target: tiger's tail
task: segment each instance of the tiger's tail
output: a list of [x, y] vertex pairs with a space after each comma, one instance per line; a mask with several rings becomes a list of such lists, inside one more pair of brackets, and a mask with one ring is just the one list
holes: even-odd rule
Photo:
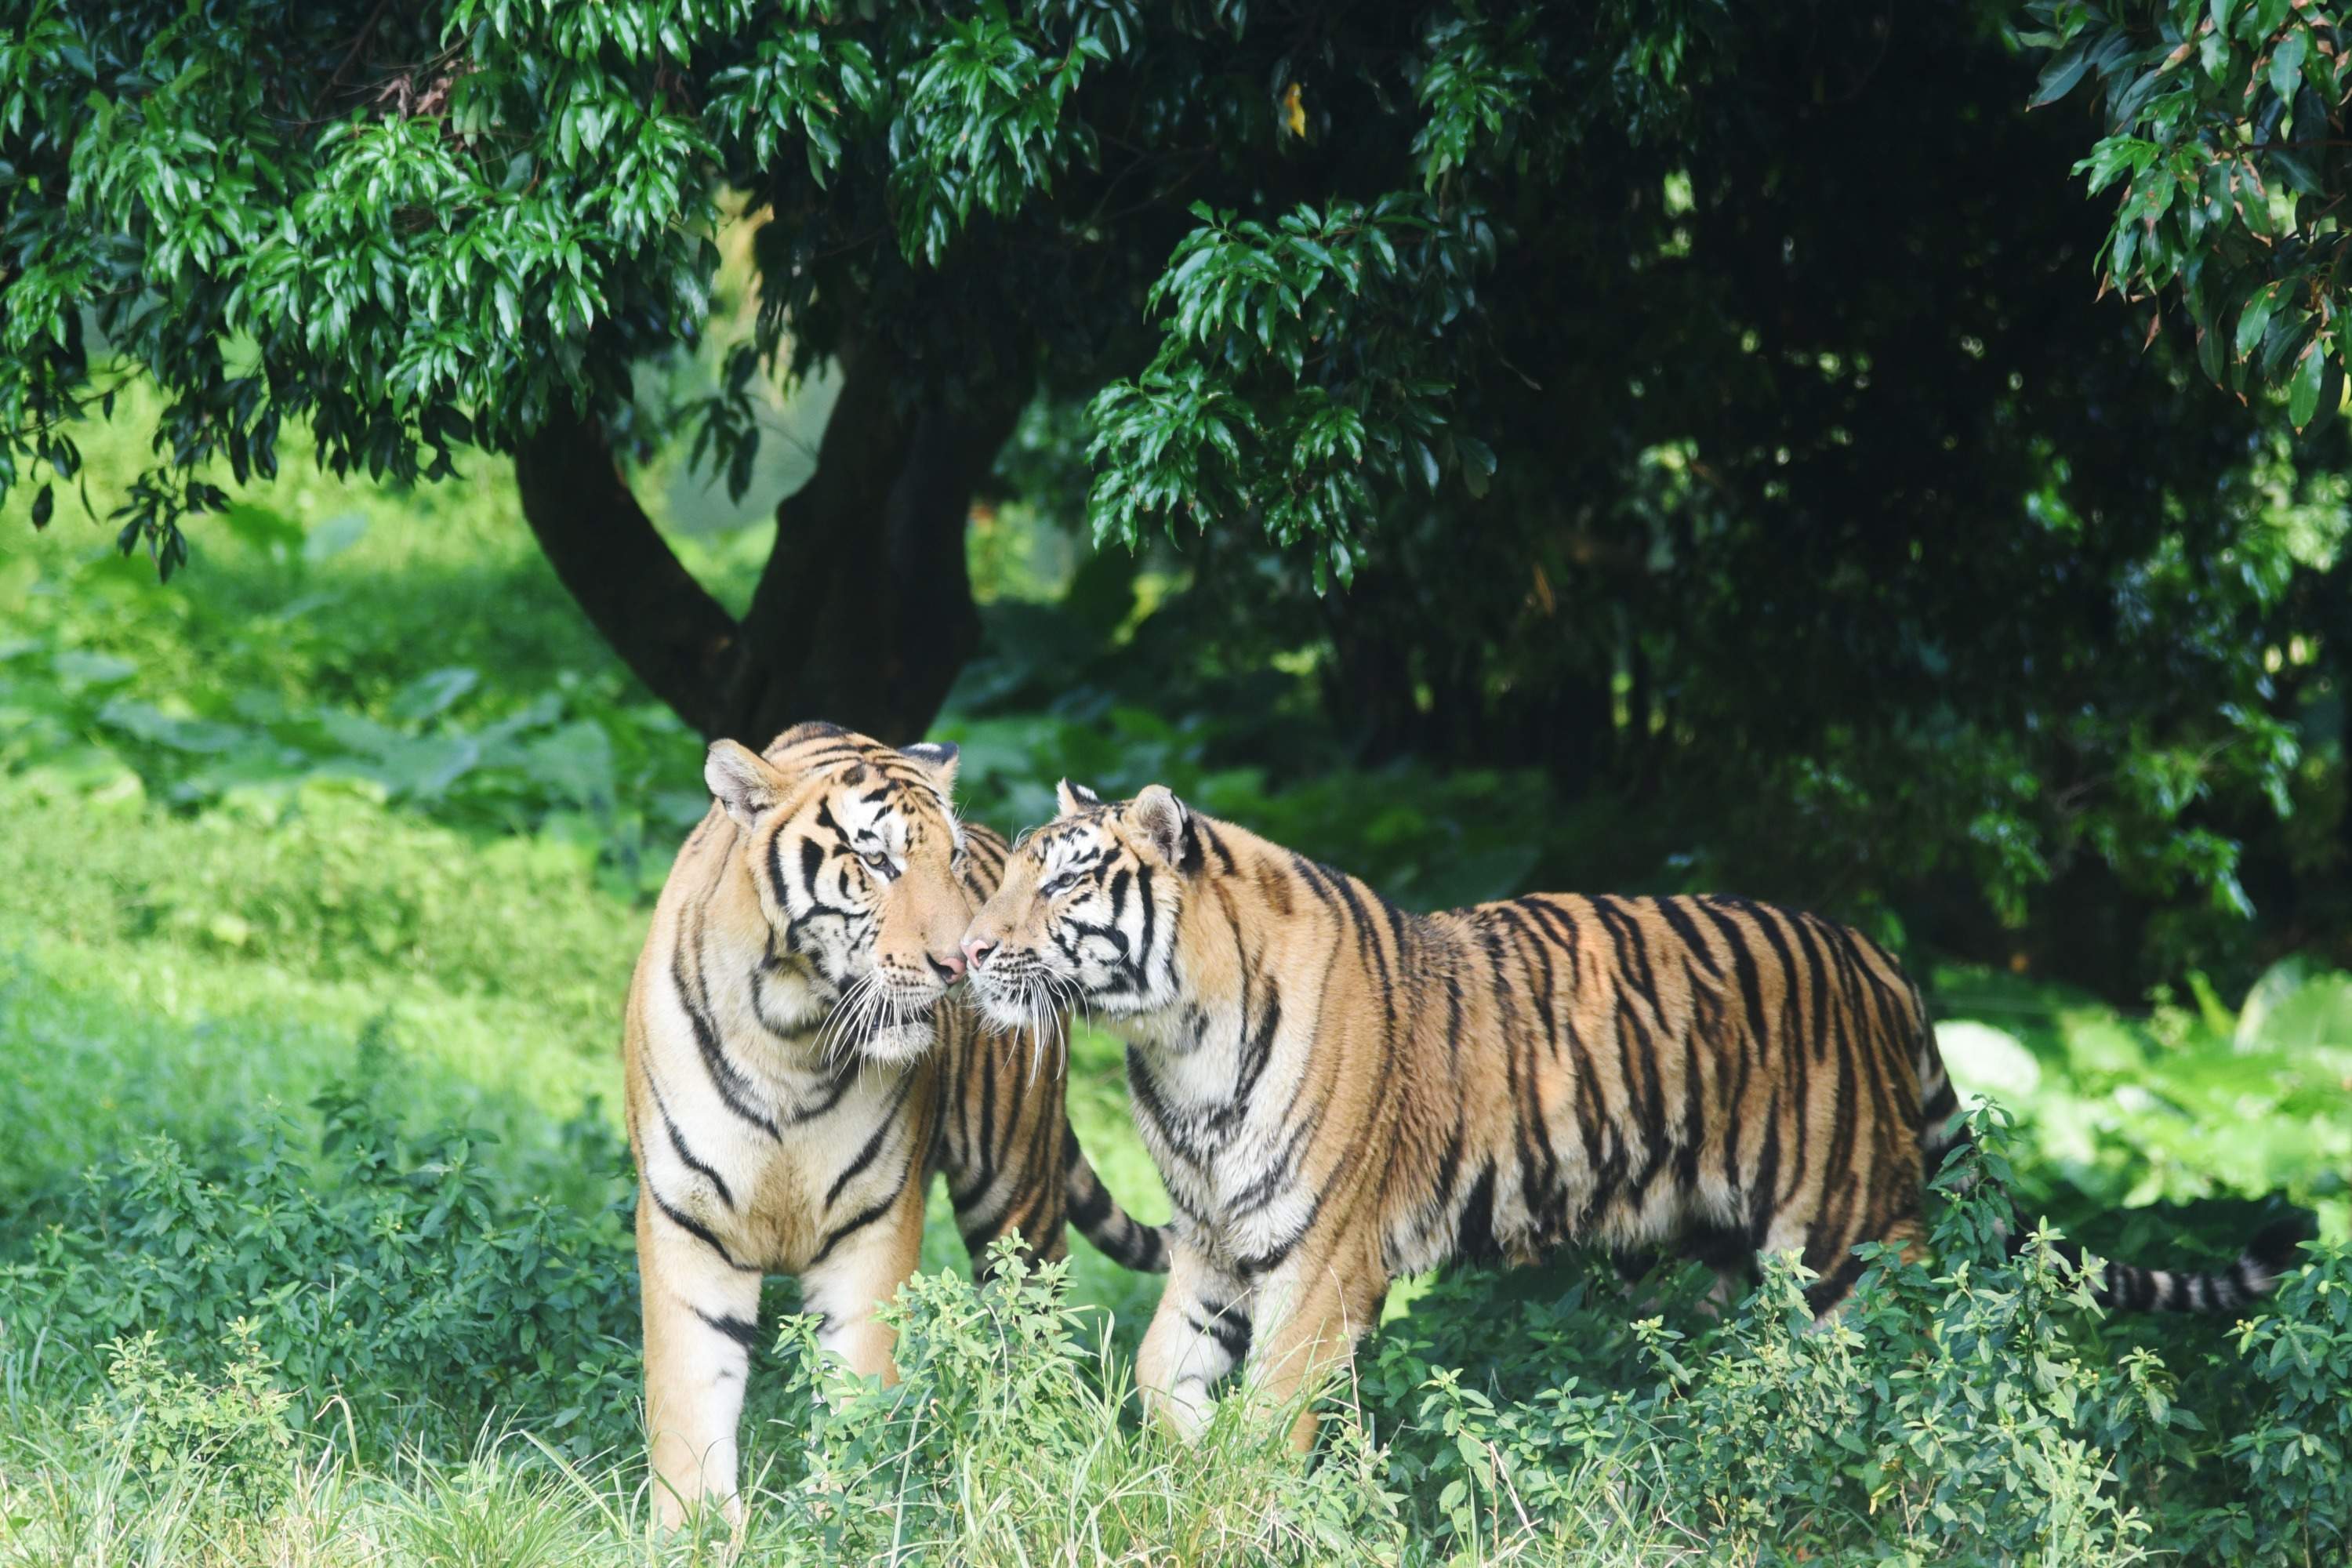
[[1069, 1220], [1106, 1256], [1119, 1266], [1141, 1273], [1165, 1273], [1170, 1264], [1166, 1226], [1142, 1224], [1126, 1212], [1104, 1185], [1079, 1146], [1074, 1131], [1066, 1125], [1064, 1145], [1065, 1186]]
[[[2273, 1291], [2282, 1274], [2294, 1266], [2306, 1230], [2295, 1221], [2284, 1221], [2263, 1227], [2231, 1265], [2220, 1270], [2198, 1271], [2150, 1268], [2107, 1259], [2091, 1289], [2101, 1306], [2114, 1310], [2222, 1312], [2241, 1310]], [[1922, 1009], [1917, 1061], [1924, 1117], [1922, 1138], [1925, 1171], [1931, 1175], [1941, 1168], [1951, 1150], [1975, 1142]], [[2022, 1250], [2032, 1227], [2026, 1216], [2012, 1205], [2006, 1240], [2011, 1258]], [[2084, 1265], [2084, 1250], [2073, 1242], [2058, 1241], [2052, 1249], [2078, 1271]]]

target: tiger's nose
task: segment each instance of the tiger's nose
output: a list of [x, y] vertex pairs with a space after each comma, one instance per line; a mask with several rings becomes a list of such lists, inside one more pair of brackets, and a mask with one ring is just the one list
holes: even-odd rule
[[988, 955], [1001, 945], [993, 940], [977, 935], [966, 936], [961, 945], [962, 956], [971, 969], [976, 971], [983, 966]]
[[928, 961], [935, 973], [940, 976], [943, 983], [952, 983], [962, 975], [965, 966], [961, 954], [952, 950], [943, 958], [936, 954], [927, 954]]

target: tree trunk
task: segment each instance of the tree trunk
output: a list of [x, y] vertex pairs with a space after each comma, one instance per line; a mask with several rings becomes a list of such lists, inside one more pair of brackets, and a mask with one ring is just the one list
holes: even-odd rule
[[599, 430], [566, 410], [560, 410], [518, 446], [514, 459], [523, 510], [552, 568], [589, 620], [647, 688], [691, 726], [709, 736], [721, 732], [719, 695], [740, 654], [738, 628], [732, 617], [680, 563], [631, 494]]
[[778, 507], [778, 534], [747, 613], [739, 623], [692, 579], [634, 500], [596, 429], [570, 416], [551, 419], [519, 447], [515, 459], [525, 514], [556, 572], [596, 627], [650, 689], [703, 735], [761, 745], [795, 721], [824, 718], [898, 743], [921, 735], [979, 639], [963, 539], [971, 499], [1013, 426], [1022, 400], [1016, 389], [985, 407], [952, 408], [934, 395], [902, 405], [886, 360], [851, 356], [809, 482]]

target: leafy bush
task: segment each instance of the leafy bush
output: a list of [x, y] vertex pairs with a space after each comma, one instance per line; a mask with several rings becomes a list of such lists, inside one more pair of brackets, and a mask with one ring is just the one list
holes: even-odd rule
[[[2005, 1133], [1980, 1118], [1979, 1144], [1944, 1173], [1930, 1261], [1880, 1251], [1843, 1318], [1816, 1330], [1785, 1260], [1723, 1321], [1696, 1310], [1696, 1271], [1667, 1280], [1647, 1317], [1606, 1269], [1583, 1259], [1557, 1274], [1458, 1275], [1438, 1282], [1367, 1345], [1357, 1384], [1339, 1391], [1318, 1463], [1301, 1469], [1270, 1426], [1229, 1402], [1196, 1447], [1138, 1427], [1123, 1373], [1066, 1297], [1067, 1267], [1006, 1266], [983, 1288], [955, 1271], [917, 1277], [887, 1311], [899, 1334], [899, 1383], [856, 1382], [821, 1363], [809, 1319], [784, 1323], [762, 1518], [787, 1560], [1059, 1560], [1070, 1552], [1192, 1561], [1390, 1561], [1423, 1552], [1570, 1559], [1601, 1521], [1646, 1521], [1632, 1561], [1680, 1536], [1750, 1561], [2123, 1563], [2156, 1549], [2244, 1565], [2327, 1563], [2352, 1527], [2352, 1249], [2326, 1249], [2242, 1330], [2224, 1379], [2221, 1325], [2182, 1319], [2159, 1325], [2164, 1354], [2118, 1341], [2045, 1236], [2008, 1255]], [[241, 1506], [265, 1511], [283, 1497], [289, 1437], [339, 1392], [362, 1455], [408, 1443], [458, 1455], [484, 1427], [520, 1418], [551, 1452], [635, 1458], [635, 1329], [617, 1148], [593, 1121], [574, 1130], [577, 1158], [614, 1173], [613, 1203], [599, 1214], [557, 1211], [492, 1175], [464, 1131], [404, 1138], [360, 1094], [324, 1097], [325, 1135], [309, 1156], [275, 1123], [206, 1167], [159, 1139], [65, 1194], [36, 1233], [0, 1236], [17, 1260], [0, 1267], [0, 1317], [14, 1345], [115, 1346], [89, 1433], [113, 1442], [142, 1432], [134, 1468], [150, 1477], [229, 1465], [211, 1492], [264, 1487]]]
[[[1663, 1317], [1638, 1318], [1599, 1272], [1579, 1268], [1558, 1298], [1541, 1301], [1509, 1278], [1447, 1280], [1374, 1346], [1362, 1397], [1387, 1440], [1391, 1483], [1410, 1499], [1414, 1524], [1466, 1552], [1550, 1532], [1589, 1505], [1596, 1473], [1634, 1494], [1631, 1511], [1669, 1519], [1739, 1561], [1877, 1561], [1975, 1564], [2124, 1563], [2163, 1550], [2204, 1563], [2321, 1563], [2352, 1521], [2341, 1414], [2352, 1388], [2342, 1333], [2342, 1280], [2352, 1249], [2326, 1250], [2240, 1334], [2243, 1359], [2196, 1410], [2178, 1399], [2175, 1372], [2153, 1350], [2119, 1347], [2092, 1307], [2082, 1278], [2037, 1234], [2009, 1258], [2002, 1135], [1980, 1120], [1984, 1150], [1958, 1157], [1944, 1176], [1930, 1263], [1881, 1249], [1841, 1318], [1816, 1330], [1801, 1299], [1802, 1273], [1775, 1259], [1754, 1293], [1720, 1324], [1688, 1310], [1695, 1279], [1668, 1289]], [[2160, 1329], [2172, 1357], [2195, 1364], [2215, 1352], [2215, 1325], [2173, 1319]], [[2259, 1519], [2246, 1507], [2242, 1465], [2302, 1463], [2299, 1489], [2265, 1485]], [[2244, 1386], [2257, 1378], [2277, 1388], [2275, 1410], [2252, 1411]], [[1517, 1322], [1497, 1323], [1496, 1297], [1517, 1300]]]
[[[320, 1399], [338, 1391], [367, 1405], [366, 1447], [381, 1455], [407, 1441], [442, 1448], [468, 1444], [486, 1425], [527, 1414], [542, 1437], [579, 1454], [634, 1444], [638, 1310], [627, 1223], [626, 1153], [599, 1117], [583, 1117], [567, 1129], [569, 1151], [582, 1168], [609, 1172], [610, 1200], [599, 1214], [562, 1211], [485, 1159], [484, 1135], [454, 1127], [410, 1137], [368, 1097], [344, 1090], [320, 1099], [324, 1130], [314, 1156], [285, 1117], [267, 1114], [231, 1153], [201, 1160], [167, 1137], [149, 1140], [0, 1228], [0, 1320], [18, 1340], [45, 1335], [57, 1359], [133, 1334], [156, 1334], [175, 1367], [208, 1379], [241, 1365], [221, 1344], [234, 1322], [239, 1346], [266, 1359], [287, 1385]], [[136, 1373], [154, 1368], [150, 1352], [115, 1360]]]
[[2200, 976], [2193, 977], [2190, 1006], [2162, 994], [2149, 1017], [2136, 1021], [2067, 988], [1949, 965], [1936, 966], [1927, 976], [1945, 1058], [1960, 1082], [2015, 1108], [2032, 1145], [2018, 1177], [2029, 1211], [2049, 1215], [2089, 1243], [2125, 1257], [2163, 1252], [2182, 1230], [2227, 1254], [2263, 1220], [2279, 1217], [2257, 1203], [2270, 1194], [2318, 1211], [2329, 1234], [2343, 1237], [2352, 1224], [2352, 978], [2287, 959], [2265, 973], [2236, 1012], [2222, 1005]]
[[208, 1383], [170, 1360], [161, 1348], [159, 1331], [153, 1329], [108, 1345], [104, 1393], [86, 1403], [77, 1426], [102, 1447], [121, 1453], [128, 1475], [150, 1492], [188, 1479], [191, 1471], [208, 1476], [214, 1484], [196, 1488], [196, 1495], [243, 1513], [265, 1512], [280, 1503], [290, 1490], [297, 1447], [289, 1412], [294, 1398], [278, 1382], [278, 1369], [257, 1342], [254, 1324], [243, 1318], [231, 1323], [220, 1342], [225, 1357], [215, 1382]]
[[812, 1318], [787, 1320], [783, 1344], [794, 1378], [789, 1436], [807, 1446], [806, 1471], [779, 1495], [787, 1531], [817, 1563], [898, 1561], [951, 1543], [961, 1559], [1069, 1562], [1074, 1551], [1099, 1558], [1220, 1563], [1350, 1562], [1391, 1558], [1403, 1546], [1402, 1522], [1357, 1426], [1343, 1425], [1317, 1468], [1301, 1468], [1279, 1432], [1223, 1419], [1195, 1447], [1133, 1427], [1124, 1378], [1085, 1345], [1080, 1311], [1066, 1300], [1066, 1265], [1032, 1269], [1008, 1243], [997, 1244], [995, 1277], [978, 1288], [957, 1272], [916, 1277], [884, 1314], [898, 1331], [898, 1384], [847, 1380], [820, 1357]]
[[[665, 710], [623, 705], [614, 682], [585, 689], [576, 680], [495, 717], [467, 721], [465, 701], [481, 681], [476, 668], [447, 665], [424, 672], [391, 694], [382, 718], [346, 707], [289, 701], [251, 687], [214, 693], [202, 707], [183, 698], [165, 706], [134, 694], [140, 667], [125, 658], [22, 637], [0, 646], [0, 771], [23, 771], [38, 791], [144, 795], [183, 809], [222, 803], [246, 812], [285, 813], [328, 784], [362, 800], [402, 805], [461, 826], [546, 831], [592, 846], [624, 873], [624, 886], [657, 886], [667, 867], [667, 844], [700, 817], [708, 801], [699, 790], [653, 788], [649, 773], [690, 781], [695, 745]], [[638, 769], [635, 805], [625, 805], [620, 785], [625, 764]]]
[[2352, 1557], [2352, 1251], [2337, 1248], [2322, 1254], [2281, 1289], [2273, 1311], [2244, 1323], [2237, 1335], [2241, 1354], [2264, 1387], [2247, 1394], [2256, 1411], [2252, 1426], [2231, 1438], [2227, 1452], [2243, 1469], [2250, 1491], [2262, 1506], [2233, 1510], [2225, 1531], [2229, 1543], [2257, 1562], [2316, 1563]]

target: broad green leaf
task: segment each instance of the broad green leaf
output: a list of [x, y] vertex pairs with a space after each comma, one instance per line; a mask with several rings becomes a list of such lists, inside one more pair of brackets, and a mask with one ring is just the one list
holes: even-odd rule
[[465, 667], [450, 667], [431, 671], [409, 683], [393, 700], [388, 709], [394, 718], [408, 722], [420, 722], [441, 714], [479, 685], [479, 671]]
[[2241, 359], [2250, 356], [2262, 341], [2276, 304], [2286, 286], [2284, 280], [2268, 283], [2250, 296], [2241, 312], [2235, 332], [2236, 354]]
[[[2288, 31], [2273, 48], [2267, 76], [2272, 90], [2285, 103], [2291, 104], [2300, 81], [2300, 73], [2309, 47], [2311, 35], [2307, 30], [2298, 27]], [[2291, 132], [2288, 122], [2283, 119], [2281, 125], [2282, 132]]]
[[2320, 342], [2315, 339], [2303, 352], [2296, 363], [2289, 384], [2290, 418], [2298, 431], [2304, 431], [2313, 424], [2319, 406], [2321, 391], [2329, 360]]
[[2050, 60], [2043, 68], [2037, 89], [2031, 101], [2031, 107], [2042, 107], [2063, 98], [2081, 79], [2091, 65], [2090, 40], [2084, 39], [2074, 44]]

